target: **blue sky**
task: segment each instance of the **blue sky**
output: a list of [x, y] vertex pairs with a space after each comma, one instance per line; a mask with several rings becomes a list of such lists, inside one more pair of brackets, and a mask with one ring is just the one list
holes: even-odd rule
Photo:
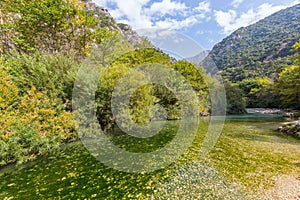
[[193, 39], [201, 46], [205, 49], [210, 49], [218, 42], [238, 28], [252, 24], [280, 10], [294, 5], [300, 3], [300, 0], [228, 0], [212, 0], [208, 1], [180, 0], [92, 0], [98, 5], [106, 7], [117, 22], [126, 23], [130, 25], [136, 30], [141, 29], [156, 28], [170, 30], [187, 36]]

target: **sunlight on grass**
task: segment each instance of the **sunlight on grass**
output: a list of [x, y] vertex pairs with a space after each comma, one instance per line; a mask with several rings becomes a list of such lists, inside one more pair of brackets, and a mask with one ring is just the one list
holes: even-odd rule
[[[0, 172], [0, 198], [27, 199], [55, 198], [70, 199], [78, 198], [83, 199], [196, 199], [247, 199], [251, 195], [258, 195], [272, 187], [274, 183], [273, 178], [285, 174], [300, 174], [300, 168], [295, 165], [300, 162], [300, 141], [290, 137], [281, 135], [275, 131], [279, 122], [271, 121], [227, 120], [224, 130], [217, 144], [207, 158], [201, 158], [199, 154], [204, 137], [207, 130], [207, 120], [200, 121], [199, 133], [187, 153], [167, 168], [150, 173], [136, 174], [121, 172], [109, 168], [99, 162], [93, 157], [89, 153], [80, 142], [67, 145], [62, 151], [49, 157], [45, 157], [34, 162], [19, 166], [3, 168]], [[151, 151], [170, 141], [174, 135], [173, 130], [177, 127], [176, 122], [170, 122], [169, 126], [161, 136], [163, 140], [153, 136], [153, 140], [147, 140], [151, 145], [146, 146], [145, 141], [141, 141], [135, 146], [136, 139], [119, 134], [111, 139], [118, 145], [133, 151], [135, 147], [139, 148], [144, 147], [143, 152]]]

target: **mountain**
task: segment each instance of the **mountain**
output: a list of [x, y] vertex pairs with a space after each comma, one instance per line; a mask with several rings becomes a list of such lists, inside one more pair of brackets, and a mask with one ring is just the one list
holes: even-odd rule
[[[213, 48], [206, 59], [202, 63], [204, 67], [209, 68], [208, 66], [211, 66], [211, 60], [215, 63], [220, 73], [224, 79], [229, 80], [233, 82], [237, 82], [247, 78], [252, 78], [264, 76], [272, 77], [280, 71], [280, 66], [291, 63], [293, 61], [288, 57], [298, 52], [292, 50], [292, 45], [300, 39], [300, 4], [294, 6], [278, 12], [254, 24], [247, 27], [240, 28], [217, 44]], [[206, 69], [209, 71], [212, 69]]]
[[185, 58], [185, 60], [196, 64], [198, 65], [208, 56], [210, 52], [209, 50], [207, 50], [200, 52], [200, 53], [193, 57], [187, 58]]
[[89, 14], [89, 15], [93, 15], [95, 18], [100, 20], [101, 22], [100, 26], [103, 28], [107, 28], [113, 31], [121, 31], [116, 22], [111, 15], [107, 9], [101, 6], [96, 5], [92, 0], [83, 0], [84, 4], [85, 4], [85, 8]]

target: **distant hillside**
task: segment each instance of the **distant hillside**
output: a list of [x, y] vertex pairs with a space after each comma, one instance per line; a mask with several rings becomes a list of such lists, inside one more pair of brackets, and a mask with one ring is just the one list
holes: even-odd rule
[[208, 56], [210, 51], [208, 50], [206, 50], [199, 53], [199, 54], [193, 57], [187, 58], [185, 58], [185, 60], [196, 64], [198, 65]]
[[209, 66], [210, 58], [214, 61], [224, 78], [233, 82], [237, 82], [247, 78], [251, 78], [263, 76], [267, 76], [271, 77], [279, 71], [279, 67], [284, 64], [288, 64], [292, 61], [287, 57], [294, 54], [297, 53], [290, 48], [300, 37], [300, 4], [297, 5], [280, 11], [250, 26], [241, 28], [236, 31], [219, 43], [214, 46], [208, 57], [203, 62], [203, 66]]

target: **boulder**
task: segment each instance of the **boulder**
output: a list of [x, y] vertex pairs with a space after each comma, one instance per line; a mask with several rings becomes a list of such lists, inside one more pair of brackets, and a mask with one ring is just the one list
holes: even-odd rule
[[281, 124], [283, 125], [278, 128], [278, 129], [281, 133], [294, 136], [295, 137], [300, 138], [300, 121], [294, 121], [292, 122], [288, 122]]

